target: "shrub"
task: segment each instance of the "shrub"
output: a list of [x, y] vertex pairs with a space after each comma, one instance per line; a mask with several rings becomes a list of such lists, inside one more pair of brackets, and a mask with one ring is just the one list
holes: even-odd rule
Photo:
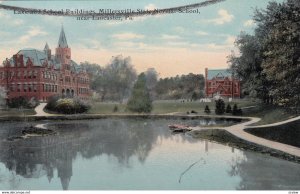
[[70, 114], [83, 113], [87, 112], [90, 108], [90, 106], [85, 102], [79, 99], [75, 98], [60, 98], [56, 96], [53, 96], [55, 97], [50, 98], [45, 108], [48, 110], [64, 114]]
[[243, 113], [241, 108], [238, 108], [237, 104], [235, 104], [233, 108], [232, 113], [233, 115], [238, 116], [242, 115]]
[[8, 105], [9, 108], [32, 108], [36, 107], [39, 103], [37, 99], [34, 98], [34, 97], [29, 100], [23, 97], [15, 97], [17, 98], [13, 98], [9, 100], [7, 105]]
[[210, 114], [211, 113], [210, 109], [208, 105], [207, 104], [204, 111], [206, 114]]
[[232, 113], [232, 109], [230, 104], [228, 104], [226, 108], [226, 113]]
[[45, 107], [46, 109], [51, 111], [55, 111], [56, 102], [61, 98], [57, 95], [53, 96], [52, 96], [48, 99], [47, 104]]
[[113, 112], [118, 112], [118, 106], [116, 104], [113, 109]]
[[215, 112], [217, 115], [221, 115], [225, 113], [225, 102], [221, 99], [219, 99], [214, 102], [216, 102], [215, 107], [216, 105]]
[[198, 112], [194, 110], [192, 110], [191, 113], [193, 114], [197, 114]]

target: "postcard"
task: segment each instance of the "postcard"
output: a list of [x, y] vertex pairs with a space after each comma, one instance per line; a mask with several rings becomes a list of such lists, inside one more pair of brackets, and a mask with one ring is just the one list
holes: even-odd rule
[[300, 4], [298, 0], [174, 0], [170, 1], [156, 0], [67, 0], [63, 1], [47, 0], [1, 0], [0, 8], [0, 190], [9, 193], [20, 191], [27, 193], [38, 191], [103, 191], [112, 190], [165, 191], [169, 190], [184, 191], [254, 191], [263, 190], [296, 193], [300, 190], [300, 45]]

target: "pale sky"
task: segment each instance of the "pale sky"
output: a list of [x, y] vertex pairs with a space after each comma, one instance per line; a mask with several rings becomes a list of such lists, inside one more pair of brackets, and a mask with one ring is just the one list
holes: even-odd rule
[[[204, 72], [205, 67], [212, 68], [228, 68], [227, 57], [234, 49], [234, 40], [241, 31], [252, 33], [255, 26], [252, 17], [255, 8], [263, 8], [267, 6], [268, 0], [228, 0], [224, 2], [199, 9], [200, 13], [188, 14], [179, 13], [167, 15], [138, 17], [130, 21], [117, 22], [113, 21], [79, 21], [74, 18], [68, 17], [43, 16], [37, 15], [17, 15], [10, 11], [0, 10], [0, 61], [3, 61], [24, 48], [33, 48], [42, 50], [47, 41], [54, 54], [57, 43], [62, 24], [63, 23], [69, 47], [72, 49], [72, 59], [79, 63], [85, 61], [98, 64], [102, 66], [107, 64], [113, 55], [131, 56], [133, 64], [140, 73], [153, 66], [159, 72], [161, 77], [192, 73], [199, 74]], [[64, 9], [83, 9], [87, 10], [110, 9], [147, 9], [164, 8], [202, 2], [204, 0], [175, 0], [171, 1], [159, 0], [101, 0], [97, 1], [0, 1], [3, 4], [34, 8], [59, 10]]]

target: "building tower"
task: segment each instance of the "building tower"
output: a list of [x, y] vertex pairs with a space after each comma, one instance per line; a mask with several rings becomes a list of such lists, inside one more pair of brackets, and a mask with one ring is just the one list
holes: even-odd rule
[[47, 41], [46, 44], [44, 48], [44, 51], [47, 57], [48, 62], [50, 59], [51, 61], [51, 49], [49, 47]]
[[69, 70], [70, 68], [71, 54], [71, 50], [68, 46], [64, 30], [64, 28], [62, 27], [58, 43], [58, 47], [56, 48], [56, 52], [55, 56], [58, 63], [59, 62], [61, 65], [61, 69], [64, 70]]

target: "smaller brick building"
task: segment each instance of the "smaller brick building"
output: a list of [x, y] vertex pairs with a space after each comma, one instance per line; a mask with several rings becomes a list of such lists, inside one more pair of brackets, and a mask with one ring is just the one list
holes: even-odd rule
[[206, 97], [211, 98], [218, 95], [222, 97], [231, 98], [240, 98], [241, 89], [240, 86], [240, 80], [233, 78], [233, 75], [226, 69], [210, 70], [206, 68], [205, 71], [205, 91]]

